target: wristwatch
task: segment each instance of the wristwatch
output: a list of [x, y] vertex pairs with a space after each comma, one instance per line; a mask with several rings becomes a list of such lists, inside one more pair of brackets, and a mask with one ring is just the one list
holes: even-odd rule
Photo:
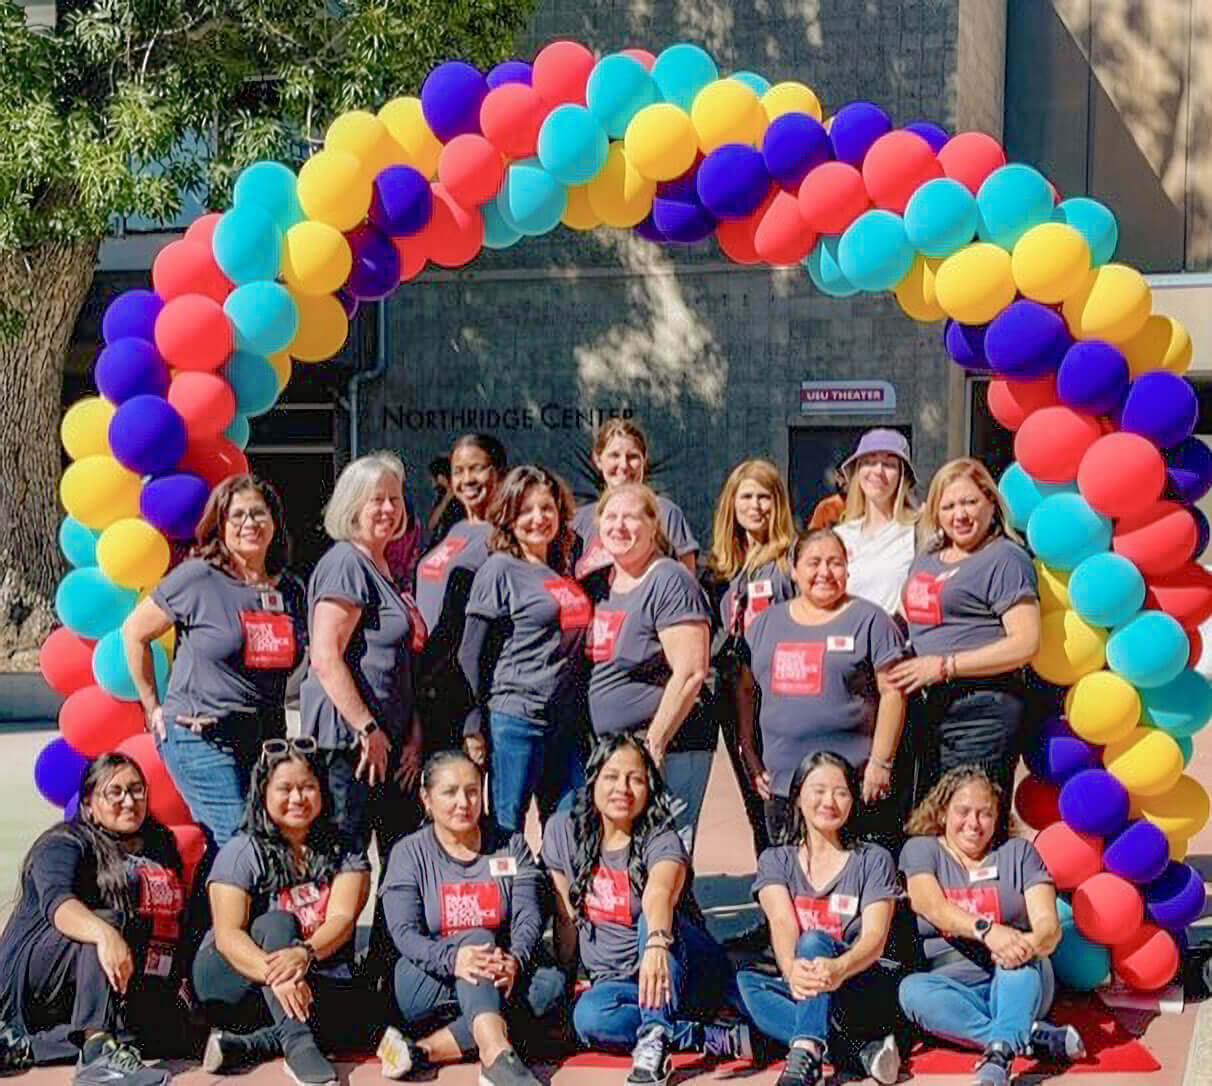
[[992, 925], [991, 921], [985, 917], [977, 917], [974, 922], [974, 930], [975, 936], [979, 941], [984, 942], [991, 929]]
[[371, 719], [359, 730], [360, 739], [365, 740], [379, 730], [379, 726], [375, 720]]

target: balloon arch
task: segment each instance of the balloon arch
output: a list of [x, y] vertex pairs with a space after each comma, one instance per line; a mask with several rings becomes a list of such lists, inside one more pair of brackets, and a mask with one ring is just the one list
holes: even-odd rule
[[[340, 116], [297, 176], [284, 165], [260, 161], [238, 176], [229, 211], [202, 217], [154, 259], [151, 290], [130, 290], [108, 305], [94, 374], [98, 391], [66, 412], [61, 437], [72, 462], [61, 479], [63, 553], [73, 567], [56, 593], [60, 627], [44, 644], [42, 674], [65, 697], [58, 738], [39, 757], [34, 776], [47, 798], [70, 805], [82, 758], [116, 747], [134, 754], [152, 777], [151, 806], [196, 861], [202, 841], [146, 735], [117, 630], [139, 596], [165, 573], [217, 480], [244, 468], [250, 418], [271, 409], [297, 363], [320, 363], [340, 350], [359, 302], [382, 298], [432, 263], [449, 269], [553, 229], [629, 228], [657, 244], [691, 244], [711, 237], [737, 264], [803, 265], [819, 291], [831, 296], [889, 292], [914, 321], [943, 323], [943, 346], [959, 366], [991, 371], [990, 412], [1015, 434], [1015, 461], [1000, 481], [1015, 527], [1025, 532], [1039, 569], [1044, 624], [1035, 672], [1067, 690], [1063, 716], [1045, 722], [1015, 800], [1065, 898], [1065, 936], [1054, 962], [1069, 985], [1090, 989], [1113, 974], [1136, 988], [1158, 988], [1174, 976], [1181, 933], [1203, 908], [1203, 878], [1181, 859], [1210, 812], [1206, 791], [1184, 771], [1193, 735], [1212, 715], [1212, 686], [1191, 667], [1200, 652], [1197, 626], [1212, 614], [1212, 579], [1196, 562], [1209, 528], [1193, 505], [1212, 485], [1212, 454], [1192, 435], [1198, 405], [1185, 379], [1192, 344], [1179, 322], [1152, 312], [1150, 288], [1135, 269], [1113, 261], [1118, 224], [1106, 206], [1081, 196], [1062, 200], [1048, 180], [978, 131], [950, 135], [930, 122], [895, 128], [882, 108], [860, 100], [826, 118], [811, 88], [742, 71], [722, 78], [712, 57], [693, 44], [596, 56], [578, 42], [560, 41], [484, 74], [457, 60], [435, 67], [416, 96]], [[154, 648], [157, 682], [167, 680], [171, 644]]]

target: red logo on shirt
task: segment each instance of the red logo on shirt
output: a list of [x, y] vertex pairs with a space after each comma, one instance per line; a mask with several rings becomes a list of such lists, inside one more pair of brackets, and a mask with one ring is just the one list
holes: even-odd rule
[[324, 923], [331, 890], [327, 885], [319, 887], [313, 881], [279, 891], [277, 899], [278, 907], [296, 917], [299, 923], [303, 938], [310, 937]]
[[500, 891], [496, 881], [442, 883], [440, 890], [440, 928], [443, 935], [459, 931], [478, 928], [496, 929], [501, 921]]
[[453, 560], [468, 545], [468, 540], [464, 538], [448, 538], [440, 543], [427, 555], [422, 559], [418, 566], [417, 576], [421, 580], [429, 582], [439, 582], [447, 568]]
[[136, 869], [139, 881], [139, 900], [137, 912], [152, 919], [152, 934], [155, 939], [170, 943], [176, 941], [180, 933], [179, 916], [184, 904], [184, 889], [175, 871], [153, 863], [142, 863]]
[[630, 877], [627, 871], [599, 865], [594, 872], [592, 888], [585, 901], [586, 916], [594, 924], [611, 924], [628, 927], [633, 926]]
[[[773, 598], [773, 587], [770, 578], [749, 583], [746, 595], [746, 606], [740, 632], [745, 633], [760, 614], [770, 608]], [[730, 599], [730, 612], [728, 626], [729, 630], [736, 630], [737, 609], [739, 592]]]
[[241, 611], [240, 616], [244, 632], [244, 666], [255, 669], [288, 668], [293, 666], [295, 655], [295, 640], [293, 627], [289, 615], [263, 611]]
[[987, 919], [992, 923], [1000, 923], [1002, 919], [999, 896], [995, 885], [978, 888], [943, 888], [945, 898], [973, 916]]
[[813, 696], [821, 694], [824, 648], [822, 642], [777, 642], [771, 662], [771, 689], [774, 694], [796, 696]]
[[607, 611], [599, 608], [593, 612], [585, 643], [586, 656], [594, 663], [607, 662], [613, 659], [616, 651], [618, 636], [625, 618], [625, 611]]
[[582, 579], [595, 572], [610, 565], [613, 559], [601, 542], [599, 537], [595, 536], [588, 544], [585, 552], [576, 565], [575, 574], [578, 579]]
[[419, 652], [424, 649], [427, 639], [428, 631], [423, 617], [410, 594], [402, 594], [401, 599], [410, 621], [411, 629], [410, 649], [414, 652]]
[[576, 583], [561, 577], [544, 581], [544, 588], [555, 600], [559, 606], [561, 630], [583, 629], [588, 626], [592, 615], [590, 600]]
[[920, 625], [933, 626], [942, 624], [942, 593], [943, 583], [940, 577], [924, 572], [917, 572], [908, 580], [904, 592], [904, 603], [905, 615], [909, 622]]
[[820, 931], [830, 935], [836, 939], [841, 940], [845, 919], [831, 907], [832, 898], [815, 898], [807, 896], [796, 896], [793, 901], [801, 932]]

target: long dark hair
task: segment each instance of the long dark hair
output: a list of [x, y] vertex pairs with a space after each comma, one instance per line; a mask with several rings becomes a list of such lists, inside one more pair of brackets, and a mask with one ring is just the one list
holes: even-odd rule
[[789, 797], [792, 807], [791, 817], [787, 822], [782, 844], [798, 844], [807, 842], [808, 826], [803, 813], [800, 797], [806, 779], [815, 769], [825, 766], [837, 768], [843, 773], [851, 799], [851, 809], [846, 821], [839, 831], [839, 838], [844, 847], [849, 847], [856, 842], [855, 815], [861, 793], [857, 771], [846, 759], [830, 751], [816, 751], [803, 759], [793, 775], [789, 791]]
[[265, 571], [270, 577], [282, 572], [290, 562], [292, 546], [285, 524], [282, 503], [275, 489], [267, 481], [248, 473], [240, 473], [229, 477], [217, 484], [210, 494], [195, 529], [195, 542], [189, 552], [189, 557], [200, 558], [217, 569], [230, 573], [235, 571], [235, 563], [224, 541], [225, 524], [232, 501], [238, 493], [256, 492], [264, 501], [270, 513], [274, 527], [274, 535], [267, 549], [265, 560]]
[[[19, 878], [20, 888], [23, 893], [42, 844], [56, 838], [67, 838], [80, 844], [85, 852], [88, 867], [93, 869], [101, 902], [125, 919], [135, 914], [137, 903], [132, 899], [128, 873], [128, 854], [120, 845], [121, 837], [97, 823], [91, 812], [94, 795], [121, 769], [134, 769], [146, 789], [147, 783], [141, 768], [135, 760], [122, 753], [108, 753], [93, 759], [86, 768], [81, 779], [78, 808], [74, 817], [50, 827], [35, 840], [22, 862]], [[149, 812], [134, 836], [141, 838], [142, 846], [138, 853], [165, 863], [182, 877], [183, 866], [175, 841], [170, 831]]]
[[512, 468], [497, 488], [486, 516], [492, 527], [488, 543], [489, 551], [501, 551], [522, 559], [522, 551], [514, 533], [514, 526], [520, 515], [527, 492], [534, 486], [541, 486], [548, 490], [558, 510], [559, 522], [556, 536], [550, 547], [547, 565], [560, 574], [570, 574], [574, 539], [571, 524], [574, 508], [571, 493], [566, 483], [556, 474], [543, 467], [534, 465], [522, 465]]

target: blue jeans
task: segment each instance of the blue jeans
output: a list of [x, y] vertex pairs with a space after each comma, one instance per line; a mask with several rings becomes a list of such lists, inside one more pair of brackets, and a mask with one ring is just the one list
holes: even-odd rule
[[908, 1018], [922, 1029], [954, 1043], [969, 1047], [983, 1048], [994, 1042], [1007, 1043], [1020, 1053], [1028, 1052], [1031, 1025], [1048, 1012], [1054, 993], [1054, 978], [1050, 962], [1038, 959], [1016, 969], [995, 968], [992, 979], [978, 984], [967, 984], [938, 973], [918, 973], [906, 977], [900, 984], [899, 1001]]
[[696, 831], [709, 779], [714, 751], [685, 751], [667, 753], [662, 773], [667, 789], [671, 796], [676, 829], [689, 854], [693, 857]]
[[[675, 941], [670, 956], [671, 989], [669, 1002], [661, 1008], [640, 1008], [638, 981], [603, 980], [593, 984], [578, 1000], [574, 1008], [573, 1023], [579, 1040], [587, 1047], [629, 1050], [633, 1047], [640, 1031], [654, 1025], [663, 1027], [672, 1049], [682, 1051], [701, 1049], [703, 1042], [703, 1024], [680, 1016], [684, 1010], [700, 1017], [714, 1015], [723, 1005], [736, 1000], [735, 974], [723, 950], [702, 928], [678, 918], [674, 924]], [[647, 941], [647, 925], [642, 917], [637, 926], [637, 946], [642, 949]]]
[[540, 817], [543, 822], [555, 811], [570, 806], [574, 792], [584, 782], [584, 770], [576, 735], [569, 728], [543, 724], [520, 717], [492, 711], [490, 717], [492, 752], [491, 792], [494, 819], [501, 828], [511, 833], [523, 832], [527, 809], [533, 795], [538, 801]]
[[157, 738], [157, 748], [168, 771], [194, 819], [204, 830], [217, 850], [236, 834], [243, 820], [252, 766], [259, 754], [261, 736], [259, 732], [245, 740], [216, 739], [205, 733], [200, 734], [175, 723], [165, 721], [165, 739]]

